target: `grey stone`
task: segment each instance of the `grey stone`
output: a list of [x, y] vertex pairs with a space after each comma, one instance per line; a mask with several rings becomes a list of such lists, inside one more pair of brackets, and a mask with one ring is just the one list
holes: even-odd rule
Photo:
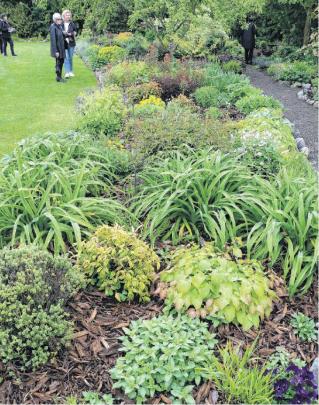
[[317, 101], [313, 104], [315, 106], [313, 107], [319, 108], [319, 102]]
[[298, 92], [297, 95], [298, 99], [305, 99], [305, 94], [304, 96], [303, 90], [302, 90]]
[[314, 380], [318, 385], [318, 356], [314, 361], [310, 369], [314, 375]]
[[298, 150], [300, 150], [301, 151], [305, 146], [306, 148], [306, 145], [304, 139], [301, 137], [297, 138], [296, 137], [296, 142]]
[[309, 83], [305, 84], [303, 84], [303, 88], [306, 90], [310, 90], [311, 88], [311, 84]]
[[291, 86], [293, 88], [301, 88], [302, 87], [302, 83], [298, 82], [294, 82]]
[[311, 105], [313, 105], [315, 101], [311, 99], [306, 99], [306, 102]]
[[304, 154], [304, 155], [308, 157], [309, 155], [309, 148], [307, 147], [302, 147], [304, 148], [300, 149], [300, 152]]

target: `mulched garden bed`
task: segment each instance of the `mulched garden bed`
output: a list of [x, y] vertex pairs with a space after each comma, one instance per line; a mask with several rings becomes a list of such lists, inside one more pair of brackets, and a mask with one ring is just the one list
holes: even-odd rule
[[[110, 392], [112, 388], [112, 382], [108, 370], [113, 367], [119, 354], [120, 343], [118, 339], [123, 335], [122, 328], [128, 326], [130, 321], [140, 318], [147, 319], [156, 316], [161, 312], [162, 306], [161, 302], [153, 301], [145, 305], [137, 304], [117, 303], [105, 297], [103, 293], [92, 291], [79, 293], [69, 305], [69, 311], [75, 326], [74, 339], [69, 349], [62, 352], [52, 364], [44, 366], [39, 371], [26, 373], [17, 371], [13, 367], [6, 369], [0, 362], [0, 381], [4, 381], [0, 386], [0, 403], [36, 403], [53, 403], [64, 402], [67, 396], [76, 396], [80, 398], [83, 391], [99, 391], [103, 393]], [[224, 325], [219, 327], [217, 332], [219, 343], [224, 344], [228, 339], [244, 346], [253, 342], [259, 336], [255, 355], [265, 360], [274, 352], [277, 346], [283, 346], [292, 354], [302, 358], [309, 363], [317, 356], [317, 344], [301, 342], [295, 336], [289, 323], [291, 314], [300, 310], [307, 315], [318, 320], [317, 304], [318, 300], [317, 282], [304, 297], [289, 300], [279, 278], [274, 281], [279, 299], [275, 305], [270, 319], [262, 323], [258, 331], [245, 332], [233, 325]], [[205, 383], [197, 389], [194, 395], [196, 402], [209, 404], [222, 403], [222, 396], [216, 401], [217, 394], [211, 383]], [[162, 395], [150, 401], [155, 404], [162, 403], [171, 403], [167, 397]], [[122, 396], [120, 392], [113, 391], [114, 396], [122, 399], [127, 403], [133, 403]], [[16, 378], [10, 377], [15, 372]]]

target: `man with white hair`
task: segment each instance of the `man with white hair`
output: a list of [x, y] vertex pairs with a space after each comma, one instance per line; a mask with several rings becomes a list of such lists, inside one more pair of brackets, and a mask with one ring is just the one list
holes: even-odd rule
[[61, 14], [57, 13], [53, 13], [53, 22], [50, 28], [51, 53], [51, 57], [55, 58], [56, 63], [55, 67], [56, 75], [56, 82], [66, 82], [62, 77], [62, 72], [64, 61], [66, 54], [65, 49], [67, 45], [63, 32], [62, 25], [62, 19]]

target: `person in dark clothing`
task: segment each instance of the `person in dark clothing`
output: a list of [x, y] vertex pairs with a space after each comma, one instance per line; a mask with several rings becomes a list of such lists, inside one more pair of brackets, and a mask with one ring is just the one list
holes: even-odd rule
[[9, 43], [11, 51], [12, 56], [17, 56], [14, 51], [14, 43], [11, 36], [11, 33], [15, 31], [10, 25], [7, 19], [7, 15], [3, 14], [1, 17], [0, 26], [0, 31], [2, 34], [2, 52], [3, 56], [7, 56], [7, 44]]
[[241, 43], [245, 50], [245, 60], [246, 64], [252, 64], [253, 56], [255, 45], [255, 39], [257, 32], [252, 18], [249, 18], [248, 23], [248, 27], [244, 30], [242, 30], [241, 35]]
[[51, 55], [55, 59], [56, 65], [55, 63], [56, 81], [59, 82], [64, 82], [64, 79], [62, 79], [62, 71], [65, 58], [66, 54], [65, 49], [67, 45], [65, 39], [63, 32], [62, 25], [62, 16], [58, 13], [53, 14], [53, 22], [50, 28]]
[[[2, 32], [0, 28], [0, 51], [1, 55], [3, 53], [2, 44]], [[2, 15], [0, 15], [0, 26], [1, 28], [1, 24], [3, 20], [2, 17]]]

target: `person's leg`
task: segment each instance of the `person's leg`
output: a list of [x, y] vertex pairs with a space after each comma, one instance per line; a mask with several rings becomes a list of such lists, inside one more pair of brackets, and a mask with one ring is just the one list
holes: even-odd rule
[[3, 38], [2, 43], [3, 41], [2, 47], [2, 51], [4, 52], [2, 52], [4, 56], [7, 56], [7, 39], [5, 38]]
[[10, 45], [10, 48], [12, 56], [17, 56], [14, 51], [14, 43], [11, 37], [8, 41]]
[[70, 71], [73, 75], [73, 59], [75, 48], [76, 47], [71, 47], [69, 48], [70, 64]]
[[3, 54], [3, 49], [2, 44], [3, 46], [2, 38], [0, 38], [0, 53]]
[[249, 50], [246, 48], [245, 49], [245, 62], [247, 65], [249, 61], [248, 54]]
[[71, 71], [71, 64], [70, 57], [71, 59], [70, 53], [70, 49], [72, 48], [67, 48], [65, 52], [66, 52], [65, 65], [65, 73], [67, 78], [68, 76]]
[[252, 64], [254, 49], [252, 48], [250, 49], [249, 50], [249, 63]]

